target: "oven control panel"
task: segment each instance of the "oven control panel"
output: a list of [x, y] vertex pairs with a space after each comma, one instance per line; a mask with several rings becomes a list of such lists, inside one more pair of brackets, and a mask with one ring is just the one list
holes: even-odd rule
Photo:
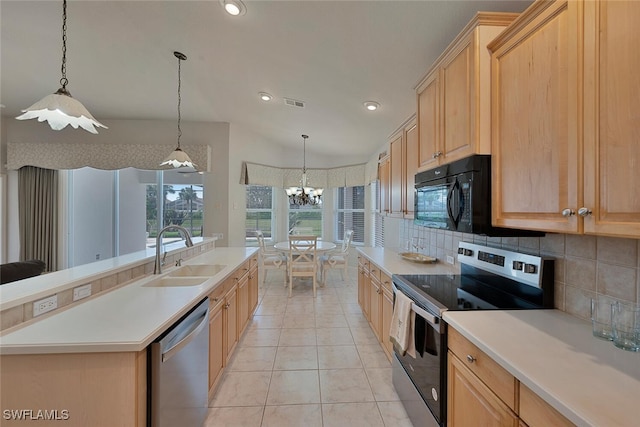
[[458, 262], [469, 265], [485, 270], [490, 271], [501, 276], [511, 278], [535, 287], [540, 287], [542, 282], [544, 262], [545, 258], [537, 256], [496, 248], [489, 247], [466, 242], [460, 242], [458, 250]]

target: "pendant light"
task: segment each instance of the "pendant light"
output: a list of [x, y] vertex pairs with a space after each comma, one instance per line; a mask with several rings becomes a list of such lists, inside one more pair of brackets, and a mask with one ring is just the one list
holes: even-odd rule
[[66, 77], [66, 43], [67, 39], [66, 30], [66, 7], [67, 1], [63, 0], [62, 51], [62, 64], [61, 68], [62, 76], [60, 80], [62, 87], [53, 94], [48, 95], [21, 112], [25, 113], [15, 118], [19, 120], [36, 119], [40, 122], [47, 121], [53, 130], [60, 130], [70, 125], [75, 129], [80, 127], [91, 133], [96, 134], [98, 133], [95, 127], [108, 128], [96, 120], [80, 102], [72, 97], [70, 93], [66, 88], [68, 81]]
[[169, 165], [178, 168], [186, 167], [195, 169], [197, 165], [193, 163], [189, 156], [180, 147], [181, 128], [180, 123], [181, 125], [181, 61], [188, 59], [183, 53], [175, 51], [174, 55], [178, 60], [178, 105], [177, 109], [178, 113], [177, 130], [178, 130], [177, 143], [177, 148], [167, 157], [163, 161], [159, 166], [165, 166]]
[[295, 205], [317, 205], [322, 203], [321, 199], [323, 192], [323, 188], [315, 188], [308, 186], [306, 170], [306, 140], [309, 135], [301, 135], [303, 139], [303, 165], [302, 172], [301, 187], [290, 187], [284, 190], [289, 198], [290, 204]]

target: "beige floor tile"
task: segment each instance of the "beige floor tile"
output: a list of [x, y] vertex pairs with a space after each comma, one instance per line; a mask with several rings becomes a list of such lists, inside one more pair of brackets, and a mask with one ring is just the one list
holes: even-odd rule
[[372, 345], [376, 344], [379, 345], [379, 341], [373, 332], [370, 327], [351, 327], [351, 332], [355, 342], [357, 346], [368, 345]]
[[[238, 347], [266, 346], [277, 346], [281, 332], [281, 329], [253, 329], [247, 331], [242, 338]], [[239, 348], [235, 351], [239, 351]]]
[[377, 404], [383, 419], [385, 426], [400, 427], [414, 427], [408, 416], [401, 402], [378, 402]]
[[[353, 427], [383, 427], [384, 425], [381, 415], [375, 403], [341, 403], [337, 404], [322, 404], [323, 427], [342, 427], [346, 426]], [[389, 424], [390, 426], [396, 426]]]
[[277, 347], [243, 347], [241, 351], [236, 351], [227, 369], [230, 371], [269, 371], [273, 370]]
[[358, 351], [361, 359], [365, 368], [387, 368], [391, 367], [391, 363], [384, 352], [380, 344], [375, 344], [373, 345], [367, 345], [357, 346]]
[[368, 321], [365, 316], [361, 313], [350, 313], [345, 316], [347, 320], [349, 327], [368, 328], [370, 327]]
[[274, 371], [271, 380], [267, 397], [267, 405], [280, 405], [299, 404], [320, 403], [320, 392], [318, 374], [318, 370], [301, 370], [299, 371]]
[[252, 319], [250, 319], [248, 328], [253, 329], [261, 329], [278, 328], [282, 328], [284, 315], [282, 314], [278, 314], [276, 315], [254, 315]]
[[264, 406], [255, 406], [253, 407], [234, 407], [210, 408], [205, 421], [202, 427], [228, 427], [232, 426], [253, 427], [260, 427], [263, 419]]
[[280, 296], [276, 295], [265, 295], [265, 296], [260, 302], [260, 304], [268, 306], [274, 306], [285, 305], [286, 307], [286, 299], [284, 299]]
[[344, 303], [343, 305], [343, 309], [345, 313], [350, 314], [362, 314], [362, 311], [359, 304], [357, 303]]
[[316, 328], [317, 342], [318, 345], [354, 345], [355, 343], [352, 336], [349, 328]]
[[343, 328], [349, 326], [344, 315], [342, 314], [316, 314], [316, 328]]
[[344, 313], [342, 306], [338, 303], [328, 304], [326, 303], [316, 304], [316, 314], [322, 316], [343, 315]]
[[315, 329], [311, 328], [302, 328], [298, 329], [290, 328], [283, 328], [280, 337], [279, 346], [315, 346], [317, 342], [316, 339], [316, 333]]
[[276, 286], [271, 286], [266, 290], [265, 294], [265, 298], [270, 296], [274, 296], [285, 297], [288, 295], [288, 287], [285, 287], [284, 284], [280, 284]]
[[375, 401], [370, 386], [363, 369], [337, 369], [333, 370], [319, 370], [322, 403], [337, 403], [362, 402]]
[[335, 369], [358, 368], [362, 368], [363, 366], [356, 348], [354, 344], [350, 346], [317, 346], [318, 356], [318, 364], [320, 369]]
[[308, 405], [295, 405], [273, 406], [267, 406], [265, 409], [262, 427], [322, 427], [322, 413], [320, 404], [310, 404]]
[[279, 315], [284, 314], [286, 308], [286, 304], [278, 304], [260, 304], [257, 308], [255, 314], [258, 315]]
[[301, 370], [318, 369], [318, 359], [317, 348], [314, 346], [280, 346], [277, 351], [273, 368], [275, 370]]
[[220, 384], [209, 406], [214, 407], [247, 406], [252, 406], [265, 405], [272, 372], [229, 372], [224, 374]]
[[294, 302], [287, 304], [285, 314], [288, 315], [294, 314], [292, 315], [309, 314], [315, 312], [315, 306], [313, 301], [305, 302]]
[[283, 328], [315, 328], [315, 316], [313, 312], [306, 314], [301, 314], [289, 313], [285, 314], [283, 321]]
[[368, 368], [365, 370], [376, 401], [398, 401], [399, 399], [392, 382], [392, 368]]

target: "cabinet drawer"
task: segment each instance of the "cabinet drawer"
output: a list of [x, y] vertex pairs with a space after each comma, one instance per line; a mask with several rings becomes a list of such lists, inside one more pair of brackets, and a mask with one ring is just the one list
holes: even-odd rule
[[387, 273], [381, 272], [380, 276], [380, 280], [382, 287], [391, 292], [392, 292], [391, 283], [391, 277], [386, 274]]
[[222, 302], [225, 294], [225, 288], [224, 283], [220, 283], [209, 295], [210, 308], [211, 312], [216, 306], [217, 305]]
[[558, 427], [573, 426], [575, 425], [527, 387], [520, 383], [520, 418], [530, 427], [556, 426]]
[[257, 268], [258, 264], [258, 255], [253, 255], [255, 256], [252, 256], [249, 262], [249, 268], [252, 269]]
[[448, 326], [448, 347], [463, 363], [467, 367], [497, 395], [502, 401], [508, 405], [510, 409], [516, 411], [517, 386], [518, 382], [513, 376], [453, 328]]
[[369, 273], [371, 277], [376, 279], [379, 283], [381, 276], [381, 272], [380, 268], [376, 265], [372, 263], [371, 262], [369, 269]]

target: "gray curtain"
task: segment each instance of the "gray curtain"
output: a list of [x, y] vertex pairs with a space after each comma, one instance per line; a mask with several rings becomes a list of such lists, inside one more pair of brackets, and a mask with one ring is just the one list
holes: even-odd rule
[[57, 271], [58, 217], [58, 171], [30, 166], [23, 166], [18, 171], [19, 226], [20, 244], [20, 260], [38, 259], [47, 263], [46, 271]]

